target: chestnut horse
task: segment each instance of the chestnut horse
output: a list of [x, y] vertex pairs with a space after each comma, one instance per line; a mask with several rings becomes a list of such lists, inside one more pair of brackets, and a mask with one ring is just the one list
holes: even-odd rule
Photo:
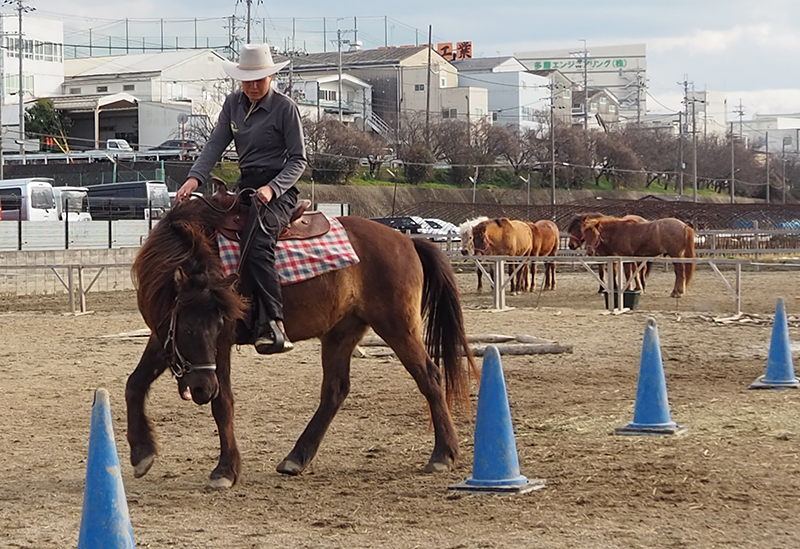
[[[531, 257], [556, 256], [559, 248], [560, 233], [557, 225], [551, 220], [544, 219], [534, 222], [527, 222], [532, 234], [532, 246]], [[556, 284], [555, 276], [556, 270], [556, 266], [555, 262], [545, 262], [545, 278], [542, 285], [542, 290], [555, 290]], [[530, 287], [531, 291], [535, 290], [536, 283], [535, 283], [537, 267], [533, 261]]]
[[[641, 222], [631, 219], [597, 218], [586, 220], [583, 224], [582, 237], [588, 251], [596, 251], [602, 247], [604, 255], [629, 256], [646, 256], [653, 257], [665, 255], [676, 258], [695, 258], [694, 230], [683, 222], [675, 218], [665, 218], [650, 222]], [[696, 265], [692, 263], [674, 263], [675, 283], [670, 297], [681, 297], [692, 279]]]
[[[461, 255], [474, 255], [475, 250], [474, 246], [473, 229], [475, 226], [483, 221], [489, 220], [489, 218], [484, 216], [468, 220], [458, 226], [461, 243]], [[481, 269], [477, 267], [477, 290], [478, 292], [482, 291], [482, 287], [483, 273]]]
[[[435, 245], [424, 240], [413, 240], [388, 227], [359, 217], [339, 217], [360, 260], [356, 265], [283, 287], [286, 332], [291, 341], [320, 338], [323, 375], [319, 407], [295, 445], [276, 470], [293, 476], [302, 472], [314, 457], [326, 431], [350, 390], [350, 363], [352, 352], [369, 326], [390, 345], [427, 400], [434, 434], [434, 448], [425, 470], [431, 472], [448, 470], [458, 457], [458, 440], [451, 414], [453, 401], [469, 407], [469, 372], [478, 372], [468, 345], [454, 275], [447, 259]], [[152, 332], [141, 359], [126, 383], [126, 399], [130, 458], [137, 478], [148, 472], [157, 453], [153, 431], [145, 412], [145, 398], [152, 383], [169, 367], [176, 378], [180, 397], [202, 405], [210, 402], [220, 439], [220, 460], [210, 475], [209, 487], [226, 488], [236, 484], [241, 472], [241, 457], [235, 440], [233, 398], [231, 383], [231, 346], [253, 342], [251, 331], [243, 326], [248, 306], [235, 287], [235, 275], [224, 279], [215, 234], [224, 213], [200, 199], [179, 204], [156, 225], [138, 254], [132, 269], [137, 285], [139, 310]], [[429, 321], [423, 329], [423, 316]]]
[[[504, 217], [483, 221], [474, 226], [473, 232], [475, 255], [520, 256], [529, 256], [532, 249], [532, 233], [527, 223], [523, 221], [513, 220]], [[523, 265], [511, 281], [511, 292], [523, 291], [527, 288], [528, 269], [527, 265]], [[514, 275], [515, 265], [509, 265], [509, 274]]]
[[[606, 216], [599, 212], [588, 212], [590, 213], [579, 214], [573, 217], [567, 228], [567, 232], [569, 235], [569, 241], [568, 245], [570, 249], [578, 249], [584, 244], [582, 231], [585, 220], [602, 218], [611, 219], [621, 219], [630, 220], [638, 222], [646, 222], [647, 220], [640, 216], [632, 214], [625, 215], [621, 218]], [[625, 267], [626, 276], [629, 277], [638, 270], [635, 280], [637, 289], [644, 290], [649, 267], [649, 263], [646, 263], [639, 271], [639, 265], [626, 264]], [[593, 255], [604, 256], [614, 255], [601, 243], [593, 250]], [[597, 268], [599, 277], [602, 282], [605, 278], [605, 265], [598, 263]], [[602, 293], [606, 290], [601, 286], [598, 293]]]

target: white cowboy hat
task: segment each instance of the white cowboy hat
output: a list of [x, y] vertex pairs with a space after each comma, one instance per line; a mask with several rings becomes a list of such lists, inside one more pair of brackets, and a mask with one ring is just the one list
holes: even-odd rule
[[289, 61], [275, 64], [271, 54], [269, 44], [246, 44], [241, 47], [239, 62], [223, 61], [223, 67], [226, 73], [233, 78], [240, 81], [251, 81], [260, 80], [264, 78], [275, 74], [288, 65]]

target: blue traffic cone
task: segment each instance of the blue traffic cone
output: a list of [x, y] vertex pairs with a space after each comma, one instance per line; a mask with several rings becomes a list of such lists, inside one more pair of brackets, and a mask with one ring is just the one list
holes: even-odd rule
[[785, 307], [783, 298], [779, 297], [777, 304], [771, 339], [770, 347], [765, 375], [760, 377], [750, 385], [748, 389], [768, 389], [799, 388], [800, 382], [795, 377], [792, 354], [790, 345]]
[[671, 421], [657, 327], [655, 319], [651, 318], [647, 319], [642, 350], [634, 415], [634, 421], [625, 426], [614, 429], [617, 435], [631, 435], [678, 434], [685, 432], [685, 428]]
[[101, 388], [96, 391], [93, 405], [82, 516], [78, 544], [78, 549], [94, 549], [102, 547], [108, 549], [135, 549], [135, 545], [114, 437], [108, 392]]
[[531, 481], [521, 475], [505, 383], [498, 348], [492, 344], [485, 349], [478, 401], [474, 440], [474, 453], [473, 474], [464, 482], [452, 485], [450, 489], [478, 492], [509, 493], [523, 493], [544, 487], [544, 480]]

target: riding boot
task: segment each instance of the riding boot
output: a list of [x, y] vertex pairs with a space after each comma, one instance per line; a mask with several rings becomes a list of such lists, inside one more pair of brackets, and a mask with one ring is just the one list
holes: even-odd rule
[[245, 258], [245, 272], [252, 288], [254, 301], [257, 301], [257, 310], [255, 347], [258, 354], [271, 354], [289, 351], [294, 347], [286, 336], [283, 326], [283, 303], [279, 277], [275, 264], [275, 248], [278, 236], [288, 222], [297, 198], [297, 192], [291, 190], [272, 201], [265, 207], [256, 205], [255, 201], [251, 208], [248, 224], [255, 224], [245, 228], [244, 234], [251, 235]]

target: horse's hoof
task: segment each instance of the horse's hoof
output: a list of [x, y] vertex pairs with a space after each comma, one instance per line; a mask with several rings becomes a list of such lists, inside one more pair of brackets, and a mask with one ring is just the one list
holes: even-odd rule
[[282, 461], [277, 467], [276, 470], [280, 473], [294, 476], [298, 475], [303, 471], [304, 467], [297, 463], [287, 458]]
[[219, 478], [211, 478], [207, 484], [207, 488], [213, 490], [225, 490], [231, 488], [234, 482], [229, 479], [224, 477]]
[[140, 478], [143, 476], [149, 471], [153, 464], [155, 459], [155, 454], [150, 454], [144, 458], [134, 465], [134, 478]]
[[443, 473], [448, 472], [451, 468], [448, 463], [440, 462], [428, 462], [424, 468], [424, 473]]

